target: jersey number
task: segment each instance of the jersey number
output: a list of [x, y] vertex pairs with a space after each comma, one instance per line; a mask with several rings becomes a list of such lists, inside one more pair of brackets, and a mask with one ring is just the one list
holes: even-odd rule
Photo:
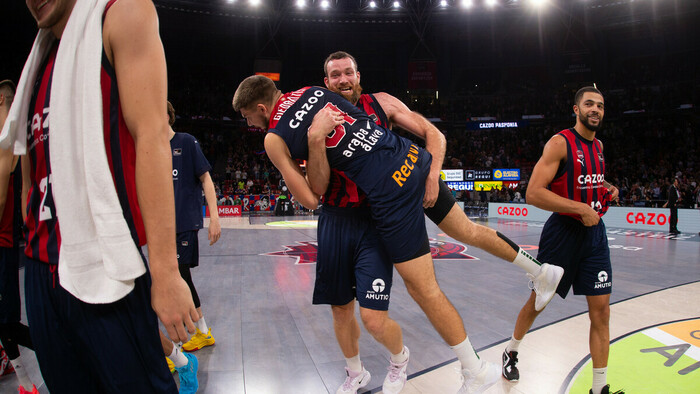
[[48, 192], [47, 194], [48, 185], [51, 181], [51, 173], [48, 177], [44, 177], [40, 182], [39, 186], [42, 194], [42, 198], [39, 209], [39, 221], [49, 220], [53, 217], [52, 215], [51, 208], [45, 205]]
[[592, 208], [593, 209], [597, 212], [600, 212], [602, 209], [602, 205], [600, 201], [592, 201], [590, 204]]
[[[326, 148], [334, 148], [338, 146], [340, 142], [346, 134], [345, 125], [338, 125], [326, 138]], [[350, 116], [346, 113], [342, 111], [334, 104], [329, 102], [323, 108], [329, 108], [334, 111], [343, 115], [345, 122], [351, 125], [355, 123], [356, 119]]]

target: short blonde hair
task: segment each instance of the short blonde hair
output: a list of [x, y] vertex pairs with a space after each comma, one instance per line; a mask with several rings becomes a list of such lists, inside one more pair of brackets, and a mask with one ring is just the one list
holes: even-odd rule
[[254, 75], [246, 78], [240, 83], [233, 97], [233, 109], [238, 112], [243, 108], [247, 108], [253, 105], [261, 103], [267, 104], [271, 102], [275, 94], [280, 91], [272, 80], [264, 76], [258, 75]]

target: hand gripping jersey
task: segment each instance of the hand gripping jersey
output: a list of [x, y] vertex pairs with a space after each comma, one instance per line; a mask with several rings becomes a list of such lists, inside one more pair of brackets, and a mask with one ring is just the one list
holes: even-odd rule
[[[330, 167], [343, 172], [362, 190], [369, 194], [379, 182], [396, 182], [401, 188], [417, 159], [418, 149], [409, 141], [376, 124], [370, 116], [340, 96], [326, 89], [315, 87], [307, 87], [284, 95], [278, 100], [270, 118], [269, 131], [282, 137], [290, 151], [292, 158], [304, 160], [308, 158], [308, 142], [307, 131], [316, 113], [323, 108], [328, 107], [345, 115], [346, 122], [335, 129], [326, 139], [327, 155]], [[401, 167], [401, 172], [393, 170]]]
[[[328, 187], [323, 199], [324, 205], [328, 206], [345, 207], [349, 208], [364, 207], [368, 206], [366, 199], [366, 195], [341, 171], [335, 169], [331, 169], [330, 177]], [[389, 130], [389, 124], [387, 116], [373, 95], [369, 94], [362, 94], [357, 102], [356, 106], [365, 112], [377, 124]]]
[[[556, 134], [565, 138], [567, 145], [567, 159], [565, 163], [561, 163], [553, 180], [550, 185], [550, 190], [560, 196], [588, 204], [602, 216], [606, 213], [610, 203], [610, 194], [604, 185], [605, 163], [601, 143], [597, 138], [592, 141], [587, 140], [581, 136], [573, 129], [567, 129]], [[580, 219], [580, 215], [561, 213], [559, 214], [566, 215]]]

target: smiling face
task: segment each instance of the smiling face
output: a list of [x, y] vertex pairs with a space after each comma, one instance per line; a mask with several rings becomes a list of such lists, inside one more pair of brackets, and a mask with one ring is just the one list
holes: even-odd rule
[[604, 100], [601, 94], [593, 92], [585, 92], [579, 101], [574, 107], [574, 111], [577, 116], [577, 121], [584, 127], [593, 132], [597, 132], [602, 126], [604, 114]]
[[60, 38], [61, 35], [69, 18], [76, 0], [25, 0], [28, 9], [36, 21], [39, 28], [44, 28], [51, 29], [56, 36]]
[[332, 59], [327, 63], [326, 68], [327, 75], [324, 79], [325, 84], [328, 89], [341, 95], [355, 105], [358, 101], [363, 88], [360, 85], [360, 74], [351, 58]]

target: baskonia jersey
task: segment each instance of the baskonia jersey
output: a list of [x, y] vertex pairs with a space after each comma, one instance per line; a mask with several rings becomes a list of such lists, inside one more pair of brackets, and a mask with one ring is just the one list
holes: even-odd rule
[[[342, 171], [363, 191], [369, 194], [379, 182], [395, 182], [401, 186], [413, 167], [411, 160], [417, 157], [409, 151], [411, 142], [374, 123], [371, 117], [344, 98], [326, 89], [315, 87], [307, 87], [285, 94], [277, 102], [270, 118], [269, 132], [279, 135], [286, 143], [293, 159], [307, 160], [308, 156], [308, 142], [307, 131], [316, 113], [327, 106], [345, 115], [346, 122], [338, 126], [326, 139], [327, 156], [330, 167]], [[406, 161], [404, 175], [395, 170], [393, 179], [390, 171]]]
[[202, 207], [203, 203], [202, 188], [200, 177], [212, 169], [202, 151], [200, 145], [195, 137], [186, 133], [175, 133], [170, 142], [172, 154], [173, 175], [176, 215], [176, 232], [181, 233], [187, 231], [202, 229], [203, 225]]
[[[26, 224], [26, 243], [25, 254], [32, 259], [53, 264], [58, 264], [61, 240], [59, 221], [57, 217], [52, 191], [52, 183], [49, 146], [50, 130], [49, 116], [50, 110], [50, 96], [53, 71], [58, 45], [57, 41], [40, 70], [35, 85], [30, 108], [27, 138], [28, 154], [31, 165], [30, 177], [31, 185], [29, 189]], [[146, 243], [145, 232], [136, 194], [135, 179], [135, 147], [133, 139], [124, 121], [121, 110], [115, 72], [106, 55], [103, 47], [101, 74], [104, 138], [108, 161], [123, 214], [135, 243], [140, 246]]]
[[[597, 139], [590, 141], [584, 138], [573, 129], [567, 129], [557, 133], [566, 140], [567, 148], [567, 161], [560, 164], [554, 179], [550, 184], [550, 190], [558, 195], [568, 199], [588, 204], [602, 217], [609, 207], [610, 197], [608, 190], [604, 185], [605, 163], [601, 142]], [[575, 217], [580, 219], [580, 215], [561, 213], [561, 214]]]
[[[349, 208], [364, 207], [368, 206], [366, 196], [362, 190], [358, 189], [356, 184], [349, 179], [343, 172], [335, 169], [331, 169], [330, 177], [328, 187], [323, 199], [324, 205]], [[377, 124], [387, 129], [390, 129], [388, 118], [374, 96], [370, 94], [362, 94], [357, 102], [356, 106], [362, 110]]]

